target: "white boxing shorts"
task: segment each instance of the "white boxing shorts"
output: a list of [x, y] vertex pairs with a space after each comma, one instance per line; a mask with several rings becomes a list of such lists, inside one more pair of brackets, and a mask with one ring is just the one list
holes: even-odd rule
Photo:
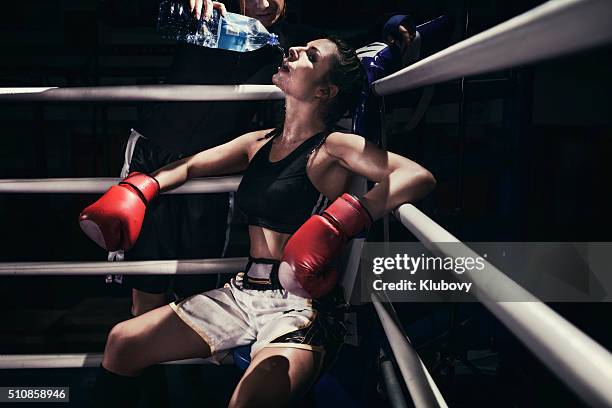
[[205, 340], [211, 349], [213, 361], [219, 362], [235, 347], [251, 344], [251, 359], [264, 347], [288, 347], [305, 349], [325, 354], [330, 352], [335, 353], [343, 342], [344, 326], [326, 310], [317, 307], [318, 302], [291, 294], [282, 288], [278, 280], [278, 260], [250, 259], [245, 272], [240, 272], [224, 287], [192, 296], [182, 301], [169, 304], [180, 318]]

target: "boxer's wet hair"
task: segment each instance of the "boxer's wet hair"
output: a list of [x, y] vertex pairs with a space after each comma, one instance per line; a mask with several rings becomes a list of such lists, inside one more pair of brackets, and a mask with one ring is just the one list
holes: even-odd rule
[[328, 78], [329, 82], [338, 87], [338, 94], [328, 103], [325, 122], [329, 129], [333, 128], [337, 122], [347, 111], [351, 113], [358, 101], [365, 84], [365, 73], [358, 57], [354, 49], [348, 43], [341, 39], [330, 35], [327, 39], [336, 45], [337, 51], [335, 62], [328, 74]]

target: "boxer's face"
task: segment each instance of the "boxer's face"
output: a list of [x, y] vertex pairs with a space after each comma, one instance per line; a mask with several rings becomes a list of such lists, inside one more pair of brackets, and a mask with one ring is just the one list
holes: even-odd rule
[[285, 5], [285, 0], [245, 0], [245, 15], [258, 19], [265, 27], [269, 27], [278, 21], [284, 13]]
[[337, 60], [337, 46], [331, 41], [324, 38], [310, 42], [306, 46], [290, 48], [288, 56], [273, 77], [273, 83], [283, 90], [285, 94], [301, 100], [326, 99], [333, 98], [337, 92], [335, 85], [330, 84], [328, 78], [330, 72]]

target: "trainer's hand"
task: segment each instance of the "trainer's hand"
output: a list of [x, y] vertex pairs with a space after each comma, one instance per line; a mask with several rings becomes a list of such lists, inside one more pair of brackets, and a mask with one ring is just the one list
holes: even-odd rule
[[208, 0], [189, 0], [190, 11], [195, 15], [198, 20], [203, 16], [205, 20], [209, 20], [212, 15], [213, 9], [217, 9], [220, 11], [221, 15], [225, 15], [226, 11], [225, 5], [219, 2]]
[[116, 186], [112, 186], [102, 197], [82, 211], [79, 218], [79, 225], [85, 234], [103, 248], [109, 251], [126, 250], [132, 247], [136, 241], [140, 232], [145, 213], [146, 207], [159, 193], [159, 185], [156, 179], [142, 173], [133, 172]]
[[340, 254], [345, 243], [352, 237], [371, 225], [372, 221], [371, 217], [367, 210], [356, 197], [345, 193], [335, 201], [320, 215], [315, 215], [309, 218], [289, 239], [284, 249], [279, 272], [279, 281], [286, 290], [296, 295], [307, 298], [318, 298], [329, 292], [335, 285], [337, 281], [337, 272], [332, 263]]

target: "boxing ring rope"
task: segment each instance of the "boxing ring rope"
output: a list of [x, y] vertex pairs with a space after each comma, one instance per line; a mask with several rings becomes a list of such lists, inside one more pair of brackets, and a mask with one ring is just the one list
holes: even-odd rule
[[[484, 260], [486, 267], [481, 271], [468, 271], [456, 276], [459, 280], [474, 283], [476, 297], [502, 322], [555, 374], [581, 397], [592, 406], [612, 406], [612, 354], [550, 308], [517, 284], [494, 266]], [[411, 204], [404, 204], [395, 211], [396, 217], [434, 254], [453, 257], [464, 256], [479, 256]], [[460, 246], [440, 245], [449, 242], [461, 244]], [[521, 301], [507, 301], [514, 298]]]
[[13, 88], [0, 88], [0, 101], [45, 101], [68, 102], [97, 102], [106, 101], [110, 102], [127, 101], [152, 101], [165, 102], [172, 101], [176, 102], [185, 101], [231, 101], [284, 99], [284, 93], [274, 85], [180, 85], [164, 84], [160, 85], [103, 86], [95, 87], [75, 87], [61, 88], [55, 87], [43, 88], [39, 87]]
[[437, 386], [419, 356], [410, 343], [407, 337], [403, 332], [401, 327], [393, 318], [392, 314], [388, 312], [375, 294], [371, 294], [371, 298], [380, 321], [407, 388], [414, 404], [416, 408], [425, 407], [439, 407], [446, 408], [447, 405]]
[[387, 95], [467, 76], [509, 68], [522, 64], [530, 63], [597, 46], [612, 41], [612, 0], [551, 0], [535, 8], [445, 49], [373, 83], [374, 92], [379, 95]]
[[[2, 363], [2, 369], [29, 369], [50, 368], [70, 368], [99, 367], [102, 362], [103, 353], [83, 353], [81, 354], [35, 354], [13, 355], [0, 355], [0, 360]], [[160, 364], [206, 364], [213, 363], [211, 359], [194, 358], [190, 359], [171, 361]]]
[[[105, 193], [111, 186], [115, 185], [123, 179], [117, 178], [107, 177], [109, 178], [57, 178], [35, 179], [0, 179], [0, 193], [43, 193], [47, 194], [52, 193], [88, 193]], [[223, 176], [221, 177], [214, 177], [194, 179], [190, 180], [184, 184], [170, 191], [163, 192], [162, 194], [194, 194], [236, 192], [242, 176]]]
[[238, 258], [200, 259], [188, 260], [163, 260], [110, 262], [106, 261], [80, 262], [6, 262], [0, 263], [0, 276], [43, 276], [106, 275], [110, 274], [137, 275], [155, 274], [166, 275], [221, 274], [234, 273], [242, 269], [247, 264], [248, 258], [241, 257]]

